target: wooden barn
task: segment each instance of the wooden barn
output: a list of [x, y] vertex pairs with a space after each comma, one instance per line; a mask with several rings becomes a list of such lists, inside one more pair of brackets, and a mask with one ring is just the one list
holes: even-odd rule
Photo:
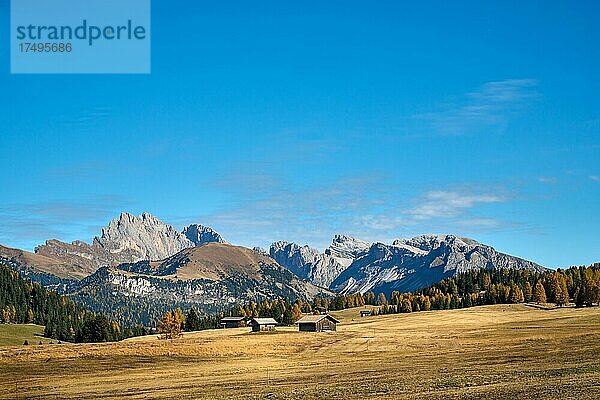
[[252, 332], [267, 331], [274, 331], [277, 324], [278, 324], [276, 320], [272, 318], [253, 318], [246, 324], [252, 328]]
[[372, 311], [370, 310], [362, 310], [360, 311], [360, 315], [361, 319], [363, 317], [371, 316], [372, 315]]
[[312, 332], [332, 331], [336, 331], [336, 324], [340, 322], [332, 316], [328, 314], [321, 315], [308, 315], [303, 317], [295, 323], [299, 326], [299, 331]]
[[222, 328], [235, 328], [246, 327], [246, 321], [244, 317], [225, 317], [220, 320], [220, 324]]

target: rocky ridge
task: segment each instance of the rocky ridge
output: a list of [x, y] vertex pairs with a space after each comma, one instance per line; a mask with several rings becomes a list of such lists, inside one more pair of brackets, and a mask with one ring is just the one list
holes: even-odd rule
[[504, 268], [513, 269], [525, 269], [533, 271], [543, 271], [545, 268], [533, 262], [498, 252], [492, 247], [467, 238], [450, 235], [423, 235], [408, 239], [396, 240], [390, 245], [379, 243], [374, 244], [335, 279], [329, 287], [333, 290], [340, 293], [379, 291], [386, 293], [396, 290], [401, 292], [412, 291], [428, 286], [445, 278], [464, 272], [480, 269]]
[[295, 243], [290, 243], [283, 241], [274, 242], [270, 247], [269, 253], [271, 257], [283, 266], [289, 269], [303, 279], [307, 280], [316, 285], [327, 288], [335, 280], [337, 276], [349, 266], [354, 259], [369, 248], [369, 243], [349, 236], [341, 235], [335, 235], [331, 244], [322, 254], [317, 250], [306, 245], [302, 246]]
[[[184, 249], [211, 242], [225, 243], [224, 239], [211, 228], [196, 224], [190, 225], [181, 232], [150, 214], [143, 213], [137, 217], [128, 213], [122, 213], [119, 217], [111, 220], [107, 226], [102, 229], [101, 236], [94, 238], [91, 245], [81, 241], [67, 243], [56, 240], [49, 240], [43, 245], [36, 247], [35, 253], [68, 265], [77, 272], [76, 274], [79, 279], [92, 274], [99, 268], [105, 266], [112, 266], [144, 260], [160, 260], [175, 254]], [[59, 271], [56, 276], [61, 276]]]

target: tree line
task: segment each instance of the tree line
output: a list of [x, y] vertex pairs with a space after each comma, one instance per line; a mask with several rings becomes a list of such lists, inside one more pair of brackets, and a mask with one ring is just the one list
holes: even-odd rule
[[423, 311], [464, 308], [482, 305], [534, 302], [539, 304], [552, 303], [562, 307], [572, 303], [577, 307], [591, 306], [600, 304], [600, 263], [587, 267], [572, 267], [568, 269], [549, 272], [535, 272], [527, 270], [499, 269], [470, 271], [447, 278], [424, 289], [411, 293], [401, 293], [395, 290], [389, 294], [369, 292], [335, 296], [326, 298], [318, 297], [311, 302], [299, 300], [292, 302], [282, 298], [249, 303], [244, 305], [237, 305], [227, 311], [207, 316], [202, 316], [192, 307], [186, 315], [179, 309], [167, 312], [158, 323], [159, 329], [176, 326], [177, 332], [219, 328], [222, 317], [230, 316], [250, 318], [259, 317], [271, 317], [283, 325], [291, 325], [306, 313], [340, 310], [367, 305], [378, 306], [374, 314], [405, 313]]
[[[284, 298], [268, 299], [235, 306], [226, 311], [207, 315], [191, 307], [184, 314], [180, 308], [165, 313], [156, 325], [161, 333], [168, 332], [193, 331], [220, 327], [220, 319], [226, 316], [235, 316], [248, 318], [261, 317], [271, 317], [283, 325], [291, 325], [305, 314], [369, 305], [380, 306], [374, 311], [381, 314], [462, 308], [480, 305], [530, 302], [541, 303], [553, 303], [561, 307], [573, 303], [577, 307], [587, 307], [600, 304], [600, 263], [587, 267], [577, 267], [549, 272], [536, 272], [525, 270], [499, 269], [471, 271], [447, 278], [424, 289], [411, 293], [392, 292], [387, 294], [370, 292], [328, 297], [317, 297], [311, 302], [298, 299], [294, 301]], [[142, 326], [125, 327], [102, 314], [89, 311], [68, 297], [46, 289], [37, 284], [23, 278], [15, 271], [0, 262], [0, 323], [33, 323], [45, 326], [45, 336], [59, 340], [77, 342], [92, 342], [115, 341], [129, 337], [147, 334], [149, 330]]]
[[389, 300], [383, 292], [376, 296], [373, 292], [315, 300], [315, 304], [319, 304], [330, 310], [337, 310], [366, 304], [380, 306], [377, 312], [382, 314], [463, 308], [482, 305], [534, 302], [538, 304], [553, 303], [560, 307], [573, 303], [577, 307], [591, 306], [600, 304], [600, 264], [595, 264], [588, 267], [574, 267], [564, 270], [559, 269], [551, 272], [535, 272], [527, 270], [499, 269], [470, 271], [447, 278], [424, 289], [411, 293], [390, 292]]
[[116, 341], [128, 337], [146, 334], [146, 329], [140, 326], [130, 328], [124, 327], [104, 315], [90, 312], [67, 297], [46, 289], [39, 284], [22, 278], [18, 273], [2, 263], [0, 267], [0, 323], [31, 323], [45, 326], [44, 336], [62, 341], [79, 342], [97, 342]]

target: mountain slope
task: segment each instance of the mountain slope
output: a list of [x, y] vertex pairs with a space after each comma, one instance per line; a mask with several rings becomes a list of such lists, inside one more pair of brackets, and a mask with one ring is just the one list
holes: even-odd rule
[[192, 224], [185, 228], [182, 233], [189, 240], [197, 246], [207, 243], [215, 242], [220, 243], [226, 243], [222, 236], [211, 228], [209, 227], [197, 224]]
[[[91, 245], [80, 241], [66, 243], [56, 240], [49, 240], [43, 245], [36, 247], [35, 254], [55, 260], [57, 264], [69, 265], [73, 270], [77, 271], [73, 278], [80, 279], [93, 273], [102, 266], [114, 266], [124, 263], [130, 263], [142, 260], [159, 260], [164, 259], [184, 249], [209, 242], [224, 242], [223, 238], [211, 228], [196, 224], [186, 227], [182, 233], [148, 213], [143, 213], [137, 217], [127, 213], [122, 213], [119, 217], [112, 220], [102, 230], [101, 236], [94, 238]], [[51, 268], [46, 268], [45, 272], [61, 276], [62, 270], [55, 271]], [[32, 263], [31, 267], [37, 267]]]
[[479, 269], [508, 268], [544, 271], [544, 268], [532, 262], [498, 252], [491, 247], [471, 239], [447, 235], [424, 235], [406, 240], [395, 240], [392, 245], [376, 243], [371, 246], [368, 251], [355, 260], [352, 264], [335, 279], [330, 288], [341, 293], [365, 292], [370, 291], [389, 293], [394, 290], [402, 292], [413, 291], [459, 273]]
[[108, 313], [118, 318], [114, 304], [127, 302], [129, 311], [138, 309], [145, 314], [148, 322], [165, 310], [177, 306], [188, 307], [193, 306], [203, 312], [212, 312], [222, 310], [236, 304], [280, 297], [291, 299], [311, 299], [318, 295], [331, 295], [332, 293], [302, 280], [267, 256], [247, 248], [220, 243], [212, 242], [197, 247], [186, 249], [162, 261], [144, 261], [122, 264], [117, 267], [104, 267], [82, 281], [74, 288], [72, 296], [77, 300], [93, 310]]
[[149, 213], [143, 213], [137, 217], [127, 213], [122, 213], [118, 219], [113, 219], [102, 231], [102, 235], [94, 239], [93, 245], [112, 254], [119, 254], [123, 252], [129, 257], [133, 255], [139, 259], [147, 259], [156, 260], [165, 258], [185, 248], [191, 247], [195, 245], [181, 233], [171, 226], [161, 221]]
[[335, 235], [331, 245], [322, 253], [306, 245], [300, 246], [294, 243], [290, 243], [283, 241], [279, 241], [272, 244], [270, 248], [270, 256], [280, 264], [289, 269], [300, 277], [322, 287], [329, 287], [339, 274], [347, 268], [357, 256], [367, 250], [370, 246], [367, 242], [344, 235]]
[[54, 275], [61, 278], [80, 279], [88, 275], [83, 270], [75, 266], [44, 255], [29, 252], [0, 245], [0, 258], [7, 262], [13, 262], [25, 267], [35, 268], [39, 272]]

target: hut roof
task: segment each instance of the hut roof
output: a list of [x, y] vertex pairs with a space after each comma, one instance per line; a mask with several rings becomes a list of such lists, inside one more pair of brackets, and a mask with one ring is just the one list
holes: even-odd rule
[[336, 319], [332, 316], [328, 314], [325, 314], [321, 315], [308, 315], [304, 316], [295, 323], [316, 323], [320, 321], [325, 318], [329, 319], [330, 320], [335, 323], [339, 323], [340, 321]]
[[272, 318], [254, 318], [250, 320], [250, 323], [254, 324], [263, 325], [276, 325], [278, 324], [276, 320]]
[[246, 319], [243, 317], [225, 317], [220, 320], [223, 322], [236, 322]]

